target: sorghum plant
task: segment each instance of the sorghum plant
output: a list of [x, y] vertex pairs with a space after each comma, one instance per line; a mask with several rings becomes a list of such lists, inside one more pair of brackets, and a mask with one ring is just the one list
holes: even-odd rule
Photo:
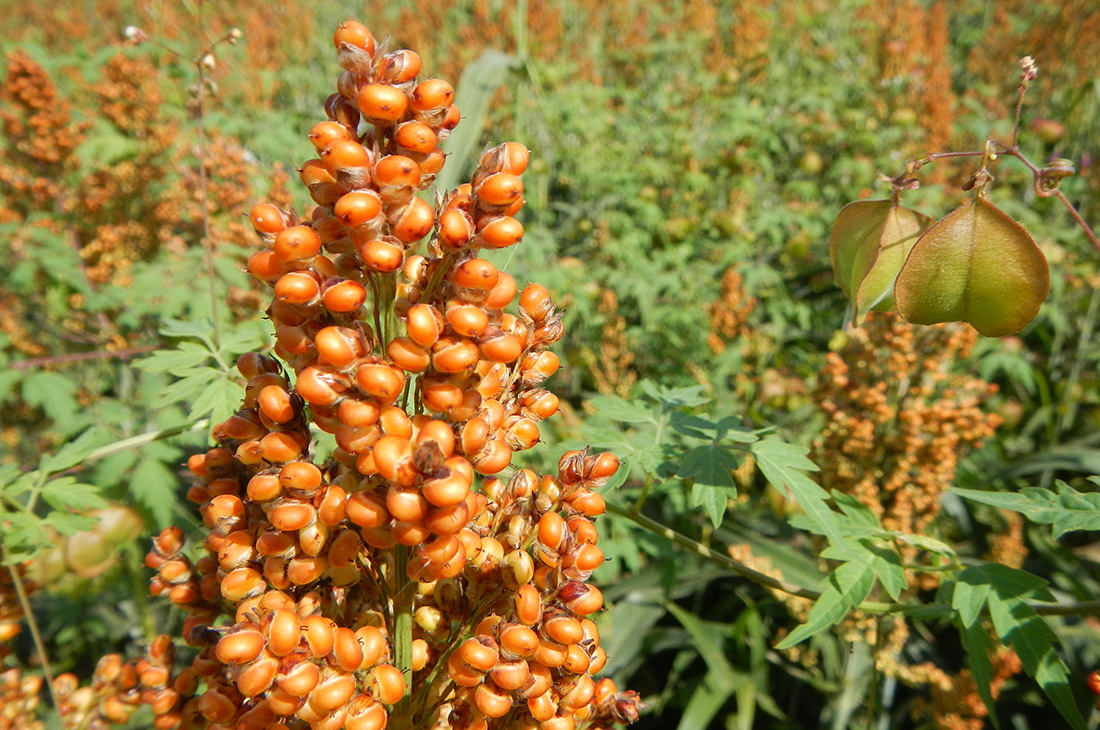
[[[306, 219], [270, 204], [256, 205], [249, 216], [263, 246], [249, 261], [249, 272], [274, 290], [268, 314], [276, 330], [275, 358], [259, 352], [242, 356], [237, 369], [248, 380], [241, 409], [213, 430], [218, 445], [187, 463], [197, 478], [189, 491], [207, 530], [200, 559], [187, 557], [178, 527], [158, 535], [146, 563], [158, 571], [151, 588], [187, 611], [181, 643], [198, 650], [189, 666], [176, 671], [172, 641], [161, 636], [140, 662], [105, 659], [82, 710], [92, 724], [123, 719], [139, 702], [153, 705], [156, 727], [464, 728], [600, 728], [637, 719], [638, 697], [594, 676], [607, 660], [591, 615], [602, 607], [602, 594], [586, 581], [603, 560], [593, 521], [606, 507], [596, 492], [619, 468], [615, 455], [572, 451], [561, 457], [557, 476], [518, 469], [501, 478], [514, 453], [539, 443], [539, 421], [556, 413], [558, 399], [541, 385], [559, 366], [549, 347], [563, 335], [561, 318], [545, 287], [532, 282], [520, 292], [514, 279], [477, 254], [480, 250], [505, 248], [520, 242], [526, 148], [511, 142], [486, 150], [469, 184], [422, 199], [446, 159], [439, 144], [460, 120], [451, 85], [437, 78], [418, 82], [420, 58], [410, 50], [387, 51], [361, 23], [345, 22], [333, 36], [342, 73], [321, 120], [308, 135], [318, 154], [299, 170], [316, 206]], [[313, 428], [335, 435], [336, 449], [328, 459], [316, 458]], [[412, 251], [428, 235], [426, 252]]]

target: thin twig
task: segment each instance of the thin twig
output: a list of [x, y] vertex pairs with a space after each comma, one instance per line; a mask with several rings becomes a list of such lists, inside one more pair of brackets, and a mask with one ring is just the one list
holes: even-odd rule
[[[215, 350], [220, 350], [220, 334], [217, 308], [218, 302], [216, 290], [213, 257], [213, 246], [210, 233], [210, 225], [208, 205], [208, 190], [206, 172], [206, 141], [203, 98], [206, 90], [206, 81], [203, 63], [209, 52], [202, 52], [196, 64], [198, 75], [198, 86], [196, 95], [197, 107], [197, 124], [199, 141], [198, 148], [200, 193], [202, 212], [203, 236], [206, 255], [206, 264], [211, 303], [211, 313]], [[197, 18], [200, 41], [204, 40], [203, 11], [203, 2], [199, 1], [197, 11]]]
[[[607, 510], [631, 520], [648, 531], [666, 538], [672, 542], [762, 586], [781, 591], [790, 595], [816, 601], [823, 593], [772, 577], [755, 570], [652, 519], [608, 503]], [[1042, 616], [1100, 615], [1100, 600], [1059, 603], [1028, 601], [1027, 605]], [[948, 604], [936, 604], [865, 601], [856, 606], [854, 610], [877, 614], [903, 613], [916, 610], [953, 610]]]
[[47, 681], [48, 687], [56, 709], [61, 714], [61, 704], [55, 689], [55, 680], [50, 665], [49, 659], [21, 577], [15, 565], [9, 565], [8, 570], [21, 606]]
[[120, 359], [125, 360], [137, 355], [153, 351], [159, 348], [155, 345], [150, 345], [113, 351], [102, 351], [79, 353], [74, 353], [66, 355], [49, 356], [17, 361], [9, 363], [8, 367], [14, 370], [22, 370], [45, 366], [62, 365], [93, 360], [108, 359]]

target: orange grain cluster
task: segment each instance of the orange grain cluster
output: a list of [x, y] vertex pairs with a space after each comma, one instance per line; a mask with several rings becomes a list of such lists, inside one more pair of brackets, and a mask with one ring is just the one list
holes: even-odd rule
[[[987, 710], [978, 692], [976, 683], [969, 670], [965, 669], [949, 677], [945, 684], [931, 684], [931, 700], [918, 699], [912, 709], [912, 717], [918, 721], [932, 718], [936, 730], [982, 730], [986, 725]], [[1018, 656], [1009, 648], [999, 645], [989, 658], [992, 668], [989, 690], [994, 700], [998, 697], [1006, 681], [1023, 671]]]
[[748, 318], [755, 307], [756, 301], [754, 297], [747, 296], [743, 286], [744, 278], [735, 267], [729, 267], [723, 274], [719, 298], [707, 306], [706, 311], [712, 327], [706, 343], [715, 354], [723, 352], [729, 342], [741, 335]]
[[[953, 374], [954, 363], [967, 357], [977, 334], [965, 324], [919, 329], [893, 316], [873, 316], [864, 328], [849, 330], [847, 347], [829, 355], [815, 395], [829, 421], [814, 446], [816, 462], [822, 465], [821, 480], [823, 487], [854, 495], [876, 513], [885, 528], [911, 534], [927, 533], [939, 510], [941, 493], [951, 485], [959, 458], [968, 449], [978, 447], [1000, 423], [1000, 417], [983, 412], [982, 406], [996, 388], [974, 377]], [[924, 588], [937, 584], [933, 575], [913, 579]]]
[[40, 676], [23, 676], [21, 668], [16, 667], [0, 673], [0, 730], [45, 730], [45, 723], [37, 719], [37, 709], [40, 703], [40, 694], [44, 683]]
[[[486, 151], [470, 182], [430, 203], [415, 194], [430, 185], [445, 160], [438, 144], [459, 120], [450, 85], [438, 79], [418, 80], [420, 58], [410, 50], [384, 51], [364, 26], [347, 21], [333, 37], [342, 73], [324, 108], [328, 115], [308, 135], [319, 156], [301, 166], [300, 175], [316, 205], [306, 221], [274, 204], [256, 205], [248, 215], [262, 245], [247, 267], [269, 289], [278, 360], [256, 352], [241, 357], [237, 368], [247, 380], [242, 408], [213, 430], [218, 446], [188, 461], [197, 479], [188, 492], [208, 530], [201, 559], [187, 557], [178, 528], [163, 530], [146, 560], [158, 572], [150, 588], [187, 611], [182, 640], [199, 652], [175, 680], [158, 674], [154, 710], [158, 729], [208, 727], [378, 730], [391, 722], [394, 705], [411, 696], [412, 709], [399, 722], [437, 728], [600, 728], [637, 719], [638, 696], [592, 677], [607, 661], [590, 615], [602, 608], [602, 594], [586, 581], [603, 561], [593, 520], [606, 509], [597, 491], [619, 468], [614, 455], [572, 451], [561, 457], [556, 477], [519, 469], [502, 479], [515, 453], [539, 443], [539, 422], [557, 412], [558, 399], [541, 385], [559, 366], [549, 347], [563, 336], [561, 316], [545, 287], [533, 283], [522, 289], [477, 252], [518, 244], [527, 149], [510, 142]], [[395, 632], [404, 605], [413, 615], [411, 667], [398, 666]], [[336, 436], [333, 457], [316, 463], [311, 425]], [[428, 236], [426, 256], [412, 252]]]

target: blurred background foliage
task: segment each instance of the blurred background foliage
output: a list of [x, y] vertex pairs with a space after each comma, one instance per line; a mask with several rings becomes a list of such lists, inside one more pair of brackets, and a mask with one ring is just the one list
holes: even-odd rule
[[[101, 446], [220, 413], [203, 389], [168, 388], [181, 373], [139, 364], [153, 350], [202, 341], [177, 323], [210, 319], [198, 164], [206, 160], [208, 213], [222, 341], [189, 363], [230, 382], [231, 357], [269, 339], [260, 290], [243, 271], [255, 238], [242, 214], [260, 200], [312, 209], [293, 169], [313, 154], [306, 136], [338, 71], [331, 54], [331, 28], [348, 17], [421, 54], [426, 72], [455, 82], [488, 49], [508, 54], [481, 83], [495, 88], [478, 145], [514, 139], [530, 147], [524, 244], [496, 262], [521, 281], [536, 274], [568, 312], [561, 370], [550, 383], [564, 403], [532, 463], [549, 467], [566, 444], [616, 449], [630, 472], [608, 502], [629, 506], [644, 493], [647, 514], [759, 568], [812, 587], [824, 573], [818, 545], [788, 525], [789, 505], [745, 464], [734, 473], [726, 520], [715, 530], [676, 471], [692, 441], [664, 431], [660, 414], [675, 410], [776, 428], [788, 440], [812, 447], [822, 485], [860, 497], [892, 529], [937, 536], [967, 556], [990, 559], [1046, 576], [1059, 594], [1085, 601], [1098, 593], [1096, 534], [1082, 532], [1059, 541], [1011, 513], [964, 504], [945, 488], [1051, 486], [1056, 477], [1093, 492], [1084, 475], [1100, 473], [1099, 255], [1054, 201], [1036, 197], [1023, 167], [999, 166], [991, 197], [1031, 232], [1052, 264], [1052, 292], [1035, 323], [1018, 336], [988, 341], [961, 327], [915, 328], [880, 315], [861, 331], [842, 333], [846, 302], [832, 278], [827, 246], [832, 221], [845, 202], [888, 195], [875, 178], [928, 151], [979, 148], [988, 134], [1009, 135], [1020, 56], [1034, 55], [1041, 73], [1025, 103], [1021, 146], [1036, 162], [1069, 157], [1080, 172], [1061, 187], [1095, 229], [1100, 224], [1100, 9], [1087, 0], [624, 1], [516, 0], [243, 3], [95, 0], [61, 3], [8, 0], [3, 11], [0, 163], [0, 464], [25, 470], [90, 427], [89, 446]], [[611, 515], [601, 523], [611, 561], [599, 572], [611, 610], [604, 616], [610, 675], [651, 703], [644, 727], [912, 727], [978, 730], [988, 721], [951, 625], [853, 615], [838, 632], [780, 653], [771, 644], [805, 616], [808, 604], [746, 583]], [[180, 617], [146, 601], [141, 560], [149, 533], [168, 522], [191, 523], [181, 463], [205, 441], [200, 429], [134, 449], [99, 452], [78, 475], [143, 522], [145, 531], [113, 530], [114, 561], [53, 559], [36, 606], [57, 668], [87, 671], [107, 650], [129, 652]], [[1059, 724], [1010, 650], [993, 656], [1001, 725]], [[962, 163], [940, 163], [906, 202], [936, 218], [953, 208], [971, 171]], [[1068, 664], [1078, 678], [1100, 663], [1100, 626], [1090, 618], [1057, 620]], [[193, 55], [234, 26], [245, 33], [240, 44], [218, 46], [199, 127]], [[36, 661], [24, 631], [4, 665]], [[123, 39], [129, 24], [183, 55]], [[906, 589], [930, 599], [936, 582], [924, 576]], [[863, 700], [873, 685], [880, 701], [869, 711]], [[473, 158], [449, 160], [456, 176]]]

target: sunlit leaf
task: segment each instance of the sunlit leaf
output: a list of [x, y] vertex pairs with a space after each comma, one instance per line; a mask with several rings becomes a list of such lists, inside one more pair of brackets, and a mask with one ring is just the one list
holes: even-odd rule
[[1021, 226], [999, 210], [982, 195], [965, 202], [926, 232], [913, 247], [897, 279], [894, 296], [899, 313], [913, 324], [931, 324], [953, 321], [967, 321], [981, 334], [992, 337], [1004, 336], [1018, 332], [1034, 319], [1049, 290], [1049, 272], [1045, 258], [1031, 237]]
[[844, 292], [853, 302], [856, 324], [860, 323], [866, 314], [877, 307], [892, 308], [894, 283], [906, 259], [917, 240], [932, 224], [932, 219], [916, 211], [902, 207], [890, 201], [857, 201], [846, 206], [839, 214], [833, 228], [830, 243], [830, 254], [836, 279]]
[[856, 606], [866, 599], [875, 583], [875, 572], [872, 566], [858, 562], [849, 562], [842, 565], [824, 581], [822, 593], [812, 607], [805, 623], [798, 626], [775, 647], [780, 650], [789, 648], [838, 623]]
[[1100, 492], [1078, 492], [1062, 482], [1058, 482], [1058, 493], [1039, 488], [1024, 488], [1018, 493], [995, 492], [954, 488], [950, 491], [966, 499], [996, 507], [1019, 512], [1033, 522], [1053, 525], [1054, 538], [1059, 538], [1067, 532], [1085, 530], [1100, 530]]
[[991, 657], [995, 651], [995, 647], [986, 629], [980, 624], [967, 625], [959, 630], [968, 658], [969, 668], [976, 684], [976, 688], [988, 711], [991, 720], [995, 728], [1001, 727], [994, 709], [991, 687], [993, 676]]

